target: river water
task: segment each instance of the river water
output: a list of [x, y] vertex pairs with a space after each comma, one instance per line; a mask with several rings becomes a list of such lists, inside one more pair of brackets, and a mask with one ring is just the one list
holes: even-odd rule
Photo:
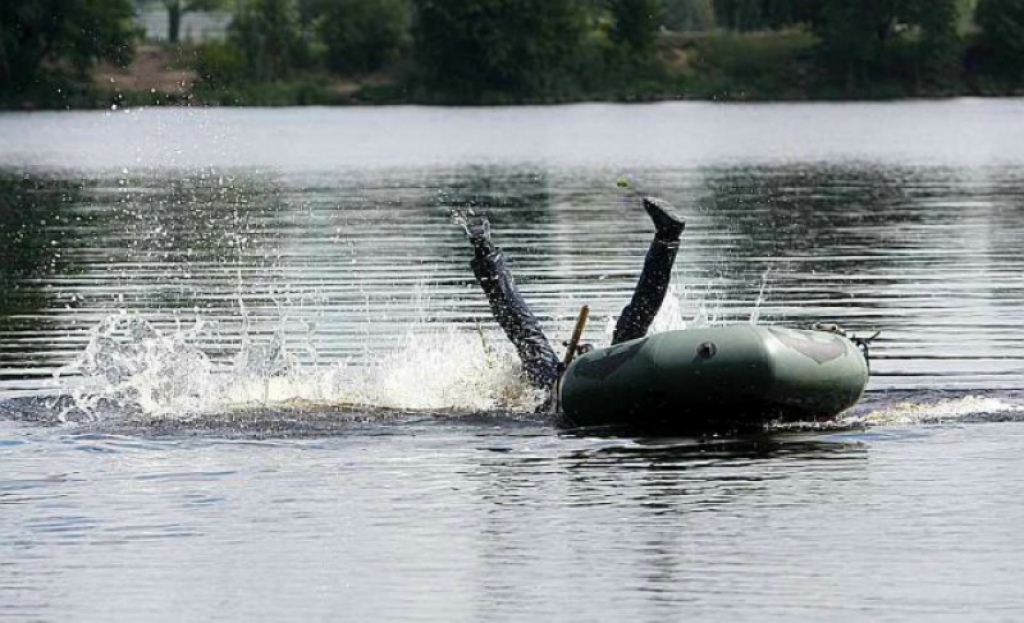
[[[0, 114], [0, 620], [23, 621], [619, 621], [1018, 621], [1024, 613], [1024, 386], [1024, 100], [957, 100], [948, 102], [822, 105], [590, 105], [534, 108], [156, 109]], [[652, 230], [635, 197], [639, 191], [674, 203], [688, 223], [670, 297], [653, 330], [752, 322], [804, 326], [826, 320], [863, 334], [882, 331], [872, 349], [873, 378], [862, 403], [833, 423], [786, 426], [753, 436], [708, 439], [595, 437], [561, 432], [534, 410], [540, 399], [519, 379], [514, 355], [495, 328], [467, 265], [471, 253], [448, 211], [468, 207], [487, 211], [523, 291], [555, 342], [566, 339], [580, 304], [594, 309], [586, 340], [606, 344], [615, 315], [629, 297]]]

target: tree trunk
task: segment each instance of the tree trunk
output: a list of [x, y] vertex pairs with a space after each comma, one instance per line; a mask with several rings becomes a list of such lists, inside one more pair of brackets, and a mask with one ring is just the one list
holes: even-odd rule
[[179, 40], [180, 29], [183, 12], [180, 0], [174, 0], [167, 5], [168, 11], [169, 24], [168, 39], [170, 43], [177, 44]]
[[13, 82], [9, 63], [7, 57], [3, 33], [0, 33], [0, 70], [2, 70], [2, 75], [5, 83], [9, 84]]

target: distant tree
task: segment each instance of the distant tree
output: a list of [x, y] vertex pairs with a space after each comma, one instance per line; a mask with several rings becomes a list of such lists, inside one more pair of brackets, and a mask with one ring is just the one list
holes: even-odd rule
[[829, 68], [845, 76], [848, 84], [867, 81], [891, 71], [893, 44], [903, 32], [917, 29], [921, 31], [921, 44], [917, 61], [927, 66], [940, 64], [951, 55], [957, 42], [958, 0], [870, 0], [854, 3], [847, 0], [822, 0], [822, 6], [814, 27], [822, 40], [821, 47], [823, 60]]
[[923, 78], [942, 81], [952, 77], [957, 77], [962, 66], [963, 48], [961, 44], [960, 29], [962, 2], [958, 0], [917, 0], [911, 16], [921, 29], [920, 60]]
[[459, 97], [472, 99], [487, 93], [500, 93], [517, 100], [555, 90], [579, 49], [586, 20], [585, 11], [577, 0], [415, 0], [416, 20], [414, 25], [415, 57], [422, 78], [431, 87]]
[[611, 36], [613, 41], [628, 48], [633, 54], [642, 55], [647, 54], [652, 48], [664, 18], [665, 8], [662, 0], [609, 0], [609, 8], [613, 21]]
[[822, 0], [768, 0], [767, 20], [770, 28], [783, 28], [801, 24], [808, 25], [813, 24], [818, 18], [821, 8]]
[[959, 10], [958, 32], [962, 34], [969, 32], [975, 26], [975, 14], [978, 0], [958, 0]]
[[665, 24], [669, 29], [677, 31], [703, 31], [713, 29], [716, 25], [714, 9], [714, 4], [712, 0], [665, 0]]
[[42, 80], [63, 76], [84, 81], [92, 64], [102, 60], [124, 64], [130, 60], [135, 32], [133, 24], [134, 9], [130, 0], [54, 0], [44, 3], [37, 0], [1, 0], [0, 5], [0, 86], [0, 97], [20, 93]]
[[975, 21], [981, 30], [981, 40], [991, 56], [997, 73], [1023, 75], [1024, 71], [1024, 0], [979, 0], [975, 15]]
[[[821, 0], [713, 0], [715, 17], [717, 24], [732, 30], [751, 31], [783, 28], [802, 23], [809, 23], [815, 20], [821, 10]], [[855, 8], [860, 5], [854, 3]]]
[[761, 0], [714, 0], [714, 7], [716, 22], [719, 25], [732, 30], [755, 30], [762, 27], [761, 12]]
[[170, 43], [177, 44], [180, 38], [180, 28], [182, 20], [185, 14], [200, 11], [210, 11], [218, 9], [224, 6], [226, 0], [161, 0], [168, 12], [168, 40]]
[[298, 66], [308, 61], [306, 57], [306, 47], [301, 34], [298, 9], [294, 0], [248, 0], [240, 5], [229, 28], [228, 35], [229, 42], [237, 47], [244, 57], [249, 77], [256, 80], [274, 80], [286, 77]]
[[407, 0], [332, 0], [324, 3], [318, 22], [318, 33], [326, 49], [326, 60], [329, 68], [340, 73], [362, 72], [376, 70], [394, 57], [397, 51], [409, 39], [410, 9]]
[[300, 32], [303, 39], [307, 41], [312, 38], [314, 21], [322, 10], [324, 4], [328, 4], [333, 0], [297, 0], [297, 9]]

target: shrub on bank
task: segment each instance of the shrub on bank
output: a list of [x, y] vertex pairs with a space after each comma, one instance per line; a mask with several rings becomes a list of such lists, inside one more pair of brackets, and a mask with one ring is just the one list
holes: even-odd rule
[[410, 10], [406, 0], [336, 0], [325, 7], [317, 22], [316, 30], [324, 49], [324, 62], [329, 69], [340, 74], [362, 73], [380, 70], [410, 48]]
[[804, 99], [812, 89], [816, 76], [814, 61], [818, 39], [812, 34], [802, 29], [778, 32], [762, 33], [719, 32], [695, 36], [675, 42], [686, 53], [687, 64], [681, 68], [681, 82], [683, 93], [692, 97], [731, 100]]
[[246, 82], [249, 76], [247, 63], [241, 51], [237, 46], [224, 42], [210, 42], [195, 48], [192, 65], [200, 84], [209, 89], [234, 85]]
[[979, 0], [975, 18], [980, 31], [971, 41], [967, 57], [967, 65], [977, 73], [991, 82], [1018, 83], [1024, 78], [1024, 0]]
[[194, 93], [194, 101], [208, 105], [235, 106], [264, 106], [269, 107], [278, 106], [335, 105], [349, 103], [349, 99], [332, 90], [326, 80], [316, 77], [287, 80], [243, 83], [216, 87], [198, 86]]

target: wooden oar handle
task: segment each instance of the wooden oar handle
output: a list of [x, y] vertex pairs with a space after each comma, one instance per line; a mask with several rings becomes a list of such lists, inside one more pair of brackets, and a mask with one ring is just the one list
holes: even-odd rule
[[583, 305], [578, 315], [575, 327], [564, 358], [564, 366], [567, 367], [572, 361], [575, 355], [585, 327], [589, 317], [590, 310], [588, 305]]

